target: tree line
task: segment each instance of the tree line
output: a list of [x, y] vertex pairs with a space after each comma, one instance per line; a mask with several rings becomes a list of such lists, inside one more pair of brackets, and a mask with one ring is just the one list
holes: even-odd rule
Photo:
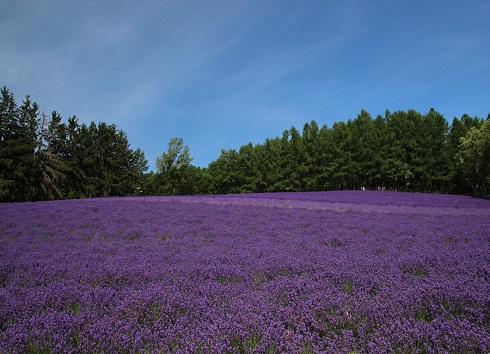
[[112, 124], [101, 123], [80, 124], [75, 115], [63, 123], [61, 116], [55, 111], [49, 116], [39, 109], [38, 103], [32, 102], [28, 95], [18, 106], [13, 94], [4, 86], [1, 91], [0, 104], [0, 201], [29, 201], [68, 198], [82, 198], [87, 197], [132, 195], [141, 185], [144, 173], [148, 167], [144, 154], [140, 149], [132, 150], [125, 133]]
[[213, 192], [220, 193], [335, 190], [350, 189], [386, 189], [404, 191], [447, 193], [462, 193], [488, 196], [490, 180], [489, 168], [490, 154], [490, 117], [485, 121], [480, 118], [463, 115], [460, 119], [454, 118], [450, 127], [446, 119], [432, 108], [426, 115], [413, 110], [392, 112], [386, 111], [384, 116], [379, 115], [374, 119], [363, 109], [355, 119], [336, 123], [330, 128], [325, 125], [319, 127], [314, 120], [304, 125], [301, 132], [294, 127], [283, 132], [282, 136], [270, 139], [261, 144], [246, 144], [237, 149], [222, 150], [220, 156], [209, 165]]
[[450, 126], [443, 115], [431, 108], [425, 115], [414, 110], [390, 112], [373, 117], [363, 109], [355, 119], [321, 126], [314, 120], [304, 124], [301, 132], [293, 126], [278, 136], [257, 144], [248, 143], [237, 149], [222, 149], [218, 157], [205, 168], [193, 166], [190, 150], [181, 137], [169, 140], [167, 151], [156, 159], [157, 172], [148, 172], [148, 162], [140, 149], [131, 150], [126, 134], [114, 125], [105, 123], [79, 124], [75, 115], [64, 122], [57, 111], [48, 116], [27, 96], [19, 107], [12, 93], [5, 87], [1, 90], [0, 107], [0, 201], [16, 201], [132, 195], [222, 194], [231, 193], [334, 190], [345, 189], [382, 189], [425, 192], [469, 194], [490, 197], [490, 116], [486, 119], [464, 115], [460, 118], [454, 118]]
[[320, 126], [314, 120], [304, 125], [301, 132], [294, 126], [284, 131], [280, 137], [270, 138], [259, 144], [248, 143], [237, 149], [222, 149], [219, 157], [202, 170], [192, 166], [188, 145], [184, 145], [182, 139], [175, 138], [170, 141], [168, 151], [157, 162], [158, 172], [150, 175], [148, 194], [215, 194], [261, 192], [338, 190], [347, 189], [376, 189], [421, 192], [467, 194], [490, 197], [490, 116], [485, 120], [465, 114], [460, 118], [454, 118], [450, 126], [442, 114], [431, 108], [425, 115], [414, 110], [389, 112], [374, 118], [364, 109], [355, 119], [334, 123], [330, 129], [327, 125]]

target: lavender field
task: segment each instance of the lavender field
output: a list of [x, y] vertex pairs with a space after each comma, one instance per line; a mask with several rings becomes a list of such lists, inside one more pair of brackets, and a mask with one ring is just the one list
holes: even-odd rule
[[490, 201], [463, 196], [418, 194], [374, 191], [255, 194], [216, 196], [111, 198], [28, 203], [0, 204], [0, 353], [408, 353], [489, 353], [490, 346]]

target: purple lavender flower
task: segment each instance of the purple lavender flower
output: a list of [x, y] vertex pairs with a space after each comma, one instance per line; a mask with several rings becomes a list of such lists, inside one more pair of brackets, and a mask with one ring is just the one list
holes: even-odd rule
[[0, 353], [46, 352], [61, 353], [123, 352], [158, 353], [283, 353], [357, 352], [362, 353], [407, 352], [489, 352], [490, 345], [490, 201], [461, 196], [387, 192], [345, 191], [333, 192], [258, 194], [216, 196], [108, 198], [31, 203], [0, 204]]

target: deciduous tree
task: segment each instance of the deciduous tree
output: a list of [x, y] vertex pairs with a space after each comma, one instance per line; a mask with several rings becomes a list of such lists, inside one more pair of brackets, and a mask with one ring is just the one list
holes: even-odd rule
[[161, 190], [164, 194], [184, 194], [188, 187], [190, 177], [190, 173], [189, 169], [191, 165], [192, 158], [191, 158], [189, 146], [185, 145], [182, 138], [173, 137], [169, 140], [167, 152], [164, 152], [161, 156], [156, 158], [156, 164], [157, 170], [160, 175], [160, 179], [162, 183]]

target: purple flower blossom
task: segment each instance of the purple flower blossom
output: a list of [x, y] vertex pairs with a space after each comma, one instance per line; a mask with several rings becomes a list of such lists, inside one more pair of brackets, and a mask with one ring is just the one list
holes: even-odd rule
[[489, 352], [490, 343], [490, 201], [461, 196], [359, 191], [291, 193], [182, 197], [109, 198], [32, 203], [0, 204], [0, 353], [44, 352], [65, 353], [120, 352], [161, 353], [283, 353], [357, 352], [361, 353], [408, 352]]

